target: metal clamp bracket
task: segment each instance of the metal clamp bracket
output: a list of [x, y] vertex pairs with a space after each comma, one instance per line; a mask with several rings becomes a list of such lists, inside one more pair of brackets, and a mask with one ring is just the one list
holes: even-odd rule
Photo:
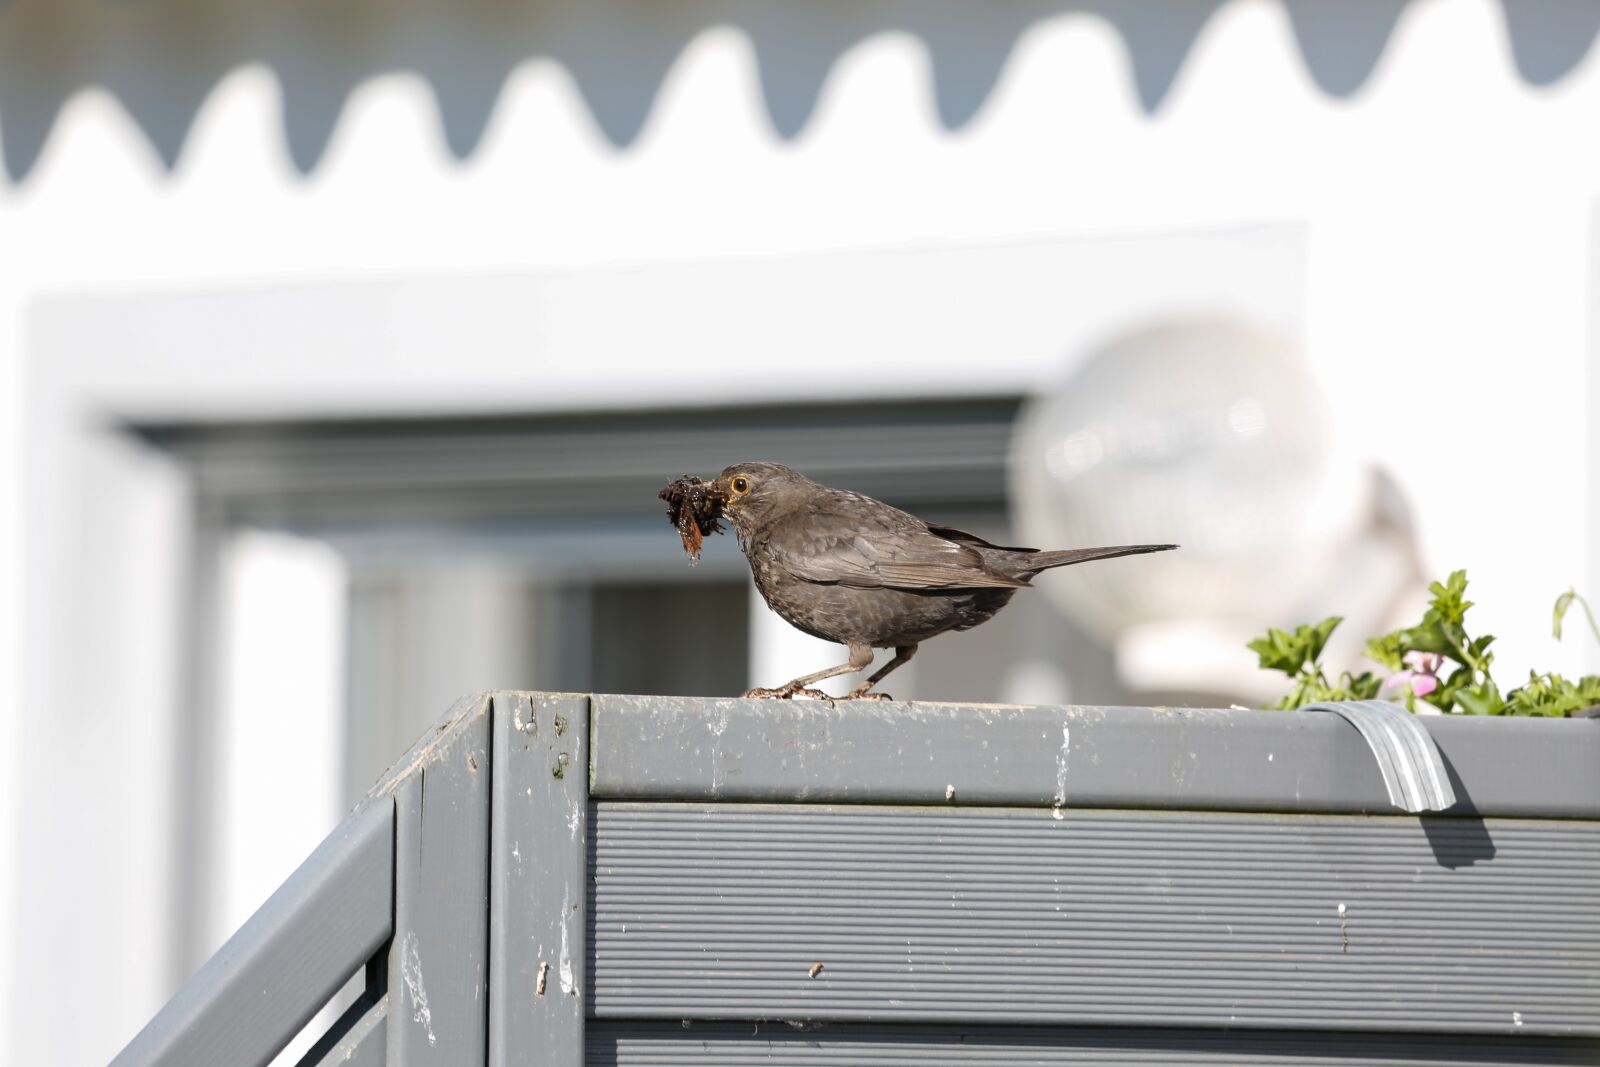
[[1303, 707], [1301, 711], [1330, 712], [1340, 715], [1360, 732], [1374, 754], [1392, 805], [1406, 812], [1444, 811], [1456, 804], [1456, 797], [1449, 782], [1442, 755], [1433, 739], [1412, 714], [1394, 703], [1376, 700], [1317, 703]]

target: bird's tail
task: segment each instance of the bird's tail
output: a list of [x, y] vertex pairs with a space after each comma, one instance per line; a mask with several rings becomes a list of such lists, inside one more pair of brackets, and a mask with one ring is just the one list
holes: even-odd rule
[[1026, 572], [1030, 574], [1057, 567], [1089, 561], [1170, 550], [1180, 547], [1174, 544], [1151, 544], [1048, 551], [1037, 552], [1029, 557], [1025, 565]]

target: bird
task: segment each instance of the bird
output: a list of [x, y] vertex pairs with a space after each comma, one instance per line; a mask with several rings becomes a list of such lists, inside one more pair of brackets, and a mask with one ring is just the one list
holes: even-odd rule
[[1050, 551], [996, 545], [968, 532], [932, 523], [861, 493], [824, 486], [788, 467], [773, 462], [743, 462], [724, 468], [707, 490], [732, 525], [761, 597], [782, 619], [811, 636], [845, 645], [849, 656], [844, 663], [795, 678], [779, 687], [749, 689], [744, 697], [834, 699], [813, 686], [824, 680], [868, 668], [878, 648], [893, 648], [893, 658], [854, 689], [844, 699], [892, 699], [875, 688], [887, 675], [910, 660], [922, 642], [948, 631], [965, 631], [989, 620], [1041, 571], [1082, 562], [1175, 549], [1175, 544], [1151, 544]]

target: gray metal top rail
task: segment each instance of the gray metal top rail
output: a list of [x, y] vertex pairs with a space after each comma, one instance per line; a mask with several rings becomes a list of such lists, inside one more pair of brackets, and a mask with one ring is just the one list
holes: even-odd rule
[[[606, 696], [593, 697], [593, 796], [614, 799], [843, 802], [1385, 814], [1396, 809], [1375, 754], [1361, 732], [1334, 715], [1181, 708], [793, 702]], [[1600, 818], [1600, 729], [1570, 720], [1430, 716], [1413, 719], [1436, 746], [1453, 800], [1445, 812], [1465, 816]]]
[[1600, 870], [1600, 721], [1418, 719], [1454, 801], [1441, 816], [1398, 815], [1373, 747], [1340, 716], [1182, 709], [797, 703], [495, 692], [462, 700], [378, 784], [352, 814], [114, 1061], [114, 1066], [267, 1064], [352, 975], [365, 973], [364, 992], [303, 1060], [302, 1065], [742, 1062], [959, 1062], [974, 1047], [986, 1063], [1078, 1062], [1115, 1053], [1129, 1062], [1317, 1063], [1331, 1053], [1446, 1063], [1595, 1062], [1600, 1052], [1600, 925], [1591, 898]]

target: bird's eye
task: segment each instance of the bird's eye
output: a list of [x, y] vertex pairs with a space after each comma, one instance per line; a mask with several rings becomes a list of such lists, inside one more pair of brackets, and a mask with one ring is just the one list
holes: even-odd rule
[[731, 485], [734, 492], [741, 495], [747, 493], [750, 488], [750, 482], [746, 477], [738, 476], [733, 479]]

